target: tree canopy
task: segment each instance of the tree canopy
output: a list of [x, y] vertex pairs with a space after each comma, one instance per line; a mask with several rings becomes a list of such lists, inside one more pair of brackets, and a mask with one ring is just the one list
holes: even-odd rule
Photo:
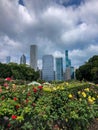
[[4, 64], [0, 63], [0, 78], [13, 77], [13, 79], [30, 80], [28, 81], [37, 80], [39, 77], [39, 72], [38, 71], [34, 71], [34, 69], [31, 69], [33, 68], [26, 66], [28, 65], [22, 64], [20, 64], [20, 65], [16, 63], [14, 63]]
[[87, 61], [89, 62], [87, 62], [83, 65], [79, 67], [76, 71], [76, 79], [81, 80], [85, 80], [90, 81], [96, 83], [98, 83], [98, 55], [96, 55], [94, 56]]

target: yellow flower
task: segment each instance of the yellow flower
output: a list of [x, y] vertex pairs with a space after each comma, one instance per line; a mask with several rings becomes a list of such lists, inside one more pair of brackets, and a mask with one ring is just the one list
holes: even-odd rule
[[89, 96], [88, 98], [88, 102], [91, 104], [93, 104], [96, 99], [93, 97]]
[[88, 92], [89, 92], [89, 88], [85, 88], [84, 90]]
[[79, 97], [79, 101], [82, 101], [81, 97], [80, 99]]
[[94, 102], [96, 100], [93, 96], [92, 99]]
[[91, 98], [88, 98], [88, 102], [91, 104], [95, 103], [94, 102]]
[[68, 118], [66, 118], [65, 121], [68, 122]]
[[86, 93], [84, 92], [82, 92], [82, 96], [85, 98], [86, 97]]
[[66, 82], [66, 86], [67, 85], [70, 83]]
[[82, 92], [78, 91], [78, 95], [79, 94]]
[[68, 97], [71, 98], [73, 97], [72, 94], [69, 94]]
[[22, 116], [17, 116], [17, 120], [21, 121], [20, 122], [24, 120], [24, 117]]

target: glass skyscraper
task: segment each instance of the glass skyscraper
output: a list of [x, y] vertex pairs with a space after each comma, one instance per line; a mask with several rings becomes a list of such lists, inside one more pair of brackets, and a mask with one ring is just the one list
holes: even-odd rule
[[31, 45], [30, 48], [30, 64], [31, 68], [33, 68], [36, 72], [37, 68], [37, 45]]
[[26, 64], [26, 56], [23, 54], [20, 58], [20, 64]]
[[68, 57], [68, 50], [65, 51], [65, 56], [66, 68], [69, 67], [71, 67], [71, 61]]
[[11, 57], [9, 56], [6, 57], [6, 62], [7, 64], [10, 63], [11, 59]]
[[44, 55], [42, 59], [42, 79], [46, 81], [50, 81], [54, 80], [54, 59], [52, 55]]
[[68, 57], [68, 50], [66, 50], [65, 53], [65, 61], [66, 65], [65, 76], [65, 80], [75, 79], [74, 78], [74, 67], [71, 66], [71, 61]]
[[56, 80], [63, 80], [63, 58], [56, 58], [56, 74], [55, 77], [56, 75]]

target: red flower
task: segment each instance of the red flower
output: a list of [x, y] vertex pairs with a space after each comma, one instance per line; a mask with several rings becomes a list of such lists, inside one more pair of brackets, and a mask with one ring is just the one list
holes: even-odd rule
[[30, 100], [26, 99], [26, 103], [28, 103], [28, 101]]
[[44, 86], [39, 86], [37, 87], [41, 90], [43, 87]]
[[8, 77], [4, 80], [11, 81], [11, 79], [12, 78]]
[[8, 124], [8, 127], [11, 127], [11, 124]]
[[18, 117], [16, 115], [12, 115], [11, 119], [12, 118], [14, 120]]
[[1, 99], [4, 100], [5, 98], [5, 96], [2, 96]]
[[26, 95], [29, 96], [31, 95], [30, 92]]
[[16, 105], [16, 109], [19, 109], [21, 107], [18, 105]]
[[37, 89], [35, 88], [33, 88], [33, 92], [36, 93], [37, 91]]
[[15, 97], [12, 99], [15, 101], [18, 99]]

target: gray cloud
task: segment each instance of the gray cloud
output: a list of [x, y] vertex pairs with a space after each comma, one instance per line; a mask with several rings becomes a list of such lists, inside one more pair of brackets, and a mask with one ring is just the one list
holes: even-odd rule
[[[29, 62], [29, 48], [31, 44], [37, 44], [39, 48], [39, 64], [41, 59], [44, 54], [52, 54], [57, 57], [58, 56], [63, 56], [64, 58], [64, 52], [67, 48], [69, 51], [69, 55], [72, 60], [73, 65], [77, 66], [84, 63], [89, 57], [95, 55], [93, 54], [98, 54], [97, 44], [98, 44], [98, 11], [98, 1], [96, 0], [85, 0], [85, 4], [82, 0], [80, 2], [76, 7], [70, 4], [70, 6], [67, 5], [69, 1], [70, 0], [28, 0], [23, 0], [25, 6], [20, 5], [18, 4], [18, 0], [1, 0], [0, 7], [0, 57], [2, 57], [1, 61], [4, 61], [5, 57], [9, 55], [10, 55], [15, 59], [19, 59], [22, 53], [26, 54], [28, 58], [28, 64]], [[64, 6], [64, 3], [66, 3], [66, 6]]]

